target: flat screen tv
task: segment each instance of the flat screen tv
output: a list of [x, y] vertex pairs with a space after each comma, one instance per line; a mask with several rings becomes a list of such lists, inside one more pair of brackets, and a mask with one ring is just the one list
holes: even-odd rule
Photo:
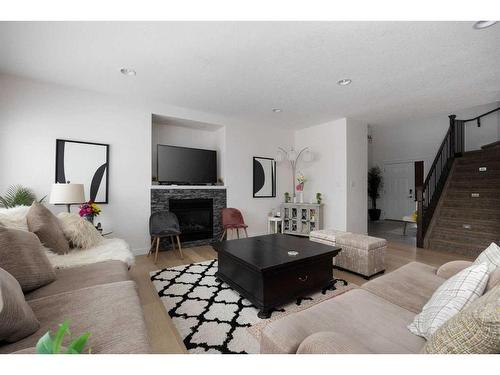
[[202, 184], [213, 184], [217, 182], [217, 154], [215, 150], [210, 150], [164, 145], [157, 145], [157, 172], [158, 182], [162, 184], [183, 184], [187, 185]]

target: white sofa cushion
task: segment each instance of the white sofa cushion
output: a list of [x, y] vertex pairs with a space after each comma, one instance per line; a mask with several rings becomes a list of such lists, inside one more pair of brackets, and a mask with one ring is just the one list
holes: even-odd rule
[[488, 265], [484, 263], [479, 265], [472, 265], [453, 276], [444, 282], [434, 293], [430, 299], [423, 308], [421, 313], [416, 316], [414, 320], [407, 328], [416, 335], [421, 336], [427, 339], [442, 325], [448, 320], [482, 295], [488, 280]]

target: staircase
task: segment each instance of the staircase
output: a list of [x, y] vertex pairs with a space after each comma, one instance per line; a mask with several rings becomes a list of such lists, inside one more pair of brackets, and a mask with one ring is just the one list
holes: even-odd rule
[[492, 242], [500, 243], [500, 144], [498, 143], [485, 146], [481, 150], [462, 153], [461, 157], [454, 158], [453, 164], [425, 236], [424, 246], [432, 249], [475, 257]]

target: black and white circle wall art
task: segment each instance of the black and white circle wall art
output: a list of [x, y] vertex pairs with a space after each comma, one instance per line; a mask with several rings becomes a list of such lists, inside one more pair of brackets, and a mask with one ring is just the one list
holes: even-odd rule
[[56, 139], [56, 183], [67, 183], [67, 182], [84, 184], [85, 194], [86, 201], [92, 201], [103, 204], [108, 203], [109, 148], [109, 144], [96, 143], [68, 140]]
[[253, 198], [265, 198], [276, 197], [276, 164], [275, 160], [271, 158], [259, 157], [253, 157]]

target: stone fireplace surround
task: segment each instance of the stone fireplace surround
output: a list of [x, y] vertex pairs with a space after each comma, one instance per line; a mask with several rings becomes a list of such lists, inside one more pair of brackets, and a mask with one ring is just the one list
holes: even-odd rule
[[[185, 199], [213, 199], [213, 238], [186, 242], [181, 243], [182, 247], [192, 247], [210, 244], [218, 240], [221, 236], [223, 231], [221, 219], [221, 210], [226, 207], [226, 187], [222, 186], [179, 186], [153, 185], [151, 188], [151, 213], [159, 211], [168, 211], [170, 199], [180, 200]], [[165, 238], [160, 243], [160, 249], [170, 249], [171, 245], [169, 239]]]

